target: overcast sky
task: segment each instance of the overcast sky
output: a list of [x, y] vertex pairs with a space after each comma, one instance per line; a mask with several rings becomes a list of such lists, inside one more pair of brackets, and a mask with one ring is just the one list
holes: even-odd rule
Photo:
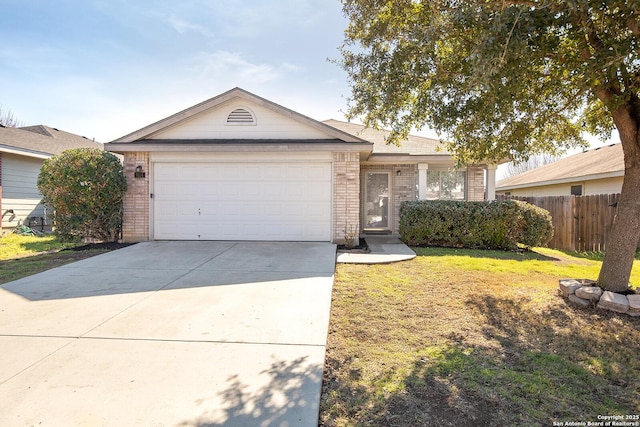
[[0, 105], [4, 111], [9, 110], [26, 125], [43, 124], [105, 142], [110, 141], [237, 86], [318, 120], [342, 119], [349, 91], [346, 74], [328, 59], [337, 59], [346, 23], [339, 0], [184, 0], [158, 1], [136, 0], [0, 0]]

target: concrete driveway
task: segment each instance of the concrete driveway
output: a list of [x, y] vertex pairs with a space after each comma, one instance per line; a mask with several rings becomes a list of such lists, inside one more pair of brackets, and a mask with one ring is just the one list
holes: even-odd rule
[[317, 426], [318, 411], [335, 263], [335, 245], [322, 243], [222, 242], [146, 242], [84, 260], [0, 286], [0, 426], [48, 425], [241, 426]]

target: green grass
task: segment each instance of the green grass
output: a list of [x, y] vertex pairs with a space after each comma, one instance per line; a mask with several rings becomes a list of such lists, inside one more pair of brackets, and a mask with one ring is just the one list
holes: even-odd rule
[[38, 273], [53, 268], [105, 252], [105, 250], [96, 249], [77, 251], [61, 251], [61, 250], [78, 246], [78, 243], [63, 242], [53, 236], [38, 237], [34, 236], [24, 236], [16, 234], [8, 234], [0, 237], [0, 284]]
[[[640, 414], [640, 319], [598, 310], [576, 308], [557, 295], [558, 278], [596, 278], [602, 261], [547, 249], [523, 253], [425, 248], [418, 248], [416, 260], [386, 265], [337, 265], [322, 396], [320, 424], [326, 426], [519, 425], [552, 425], [553, 421], [596, 421], [597, 414]], [[631, 278], [633, 286], [640, 286], [640, 261], [636, 261]]]
[[25, 236], [12, 233], [0, 237], [0, 260], [6, 260], [30, 256], [40, 253], [50, 251], [54, 251], [79, 245], [76, 243], [64, 242], [52, 235], [42, 237], [34, 236]]

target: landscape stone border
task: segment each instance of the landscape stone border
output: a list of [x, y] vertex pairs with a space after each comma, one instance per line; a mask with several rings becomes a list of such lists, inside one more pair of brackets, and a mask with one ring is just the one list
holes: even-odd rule
[[608, 291], [604, 291], [599, 287], [595, 281], [588, 279], [559, 279], [559, 290], [560, 294], [574, 304], [584, 307], [590, 307], [595, 305], [598, 308], [626, 314], [636, 317], [640, 316], [640, 293], [626, 295]]

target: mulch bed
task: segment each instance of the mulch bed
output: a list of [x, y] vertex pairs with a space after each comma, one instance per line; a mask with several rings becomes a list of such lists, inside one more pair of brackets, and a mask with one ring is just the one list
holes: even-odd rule
[[59, 252], [70, 251], [84, 251], [98, 249], [108, 250], [108, 251], [120, 249], [132, 245], [136, 243], [130, 243], [108, 242], [101, 242], [99, 243], [91, 243], [79, 246], [68, 248], [63, 249]]

